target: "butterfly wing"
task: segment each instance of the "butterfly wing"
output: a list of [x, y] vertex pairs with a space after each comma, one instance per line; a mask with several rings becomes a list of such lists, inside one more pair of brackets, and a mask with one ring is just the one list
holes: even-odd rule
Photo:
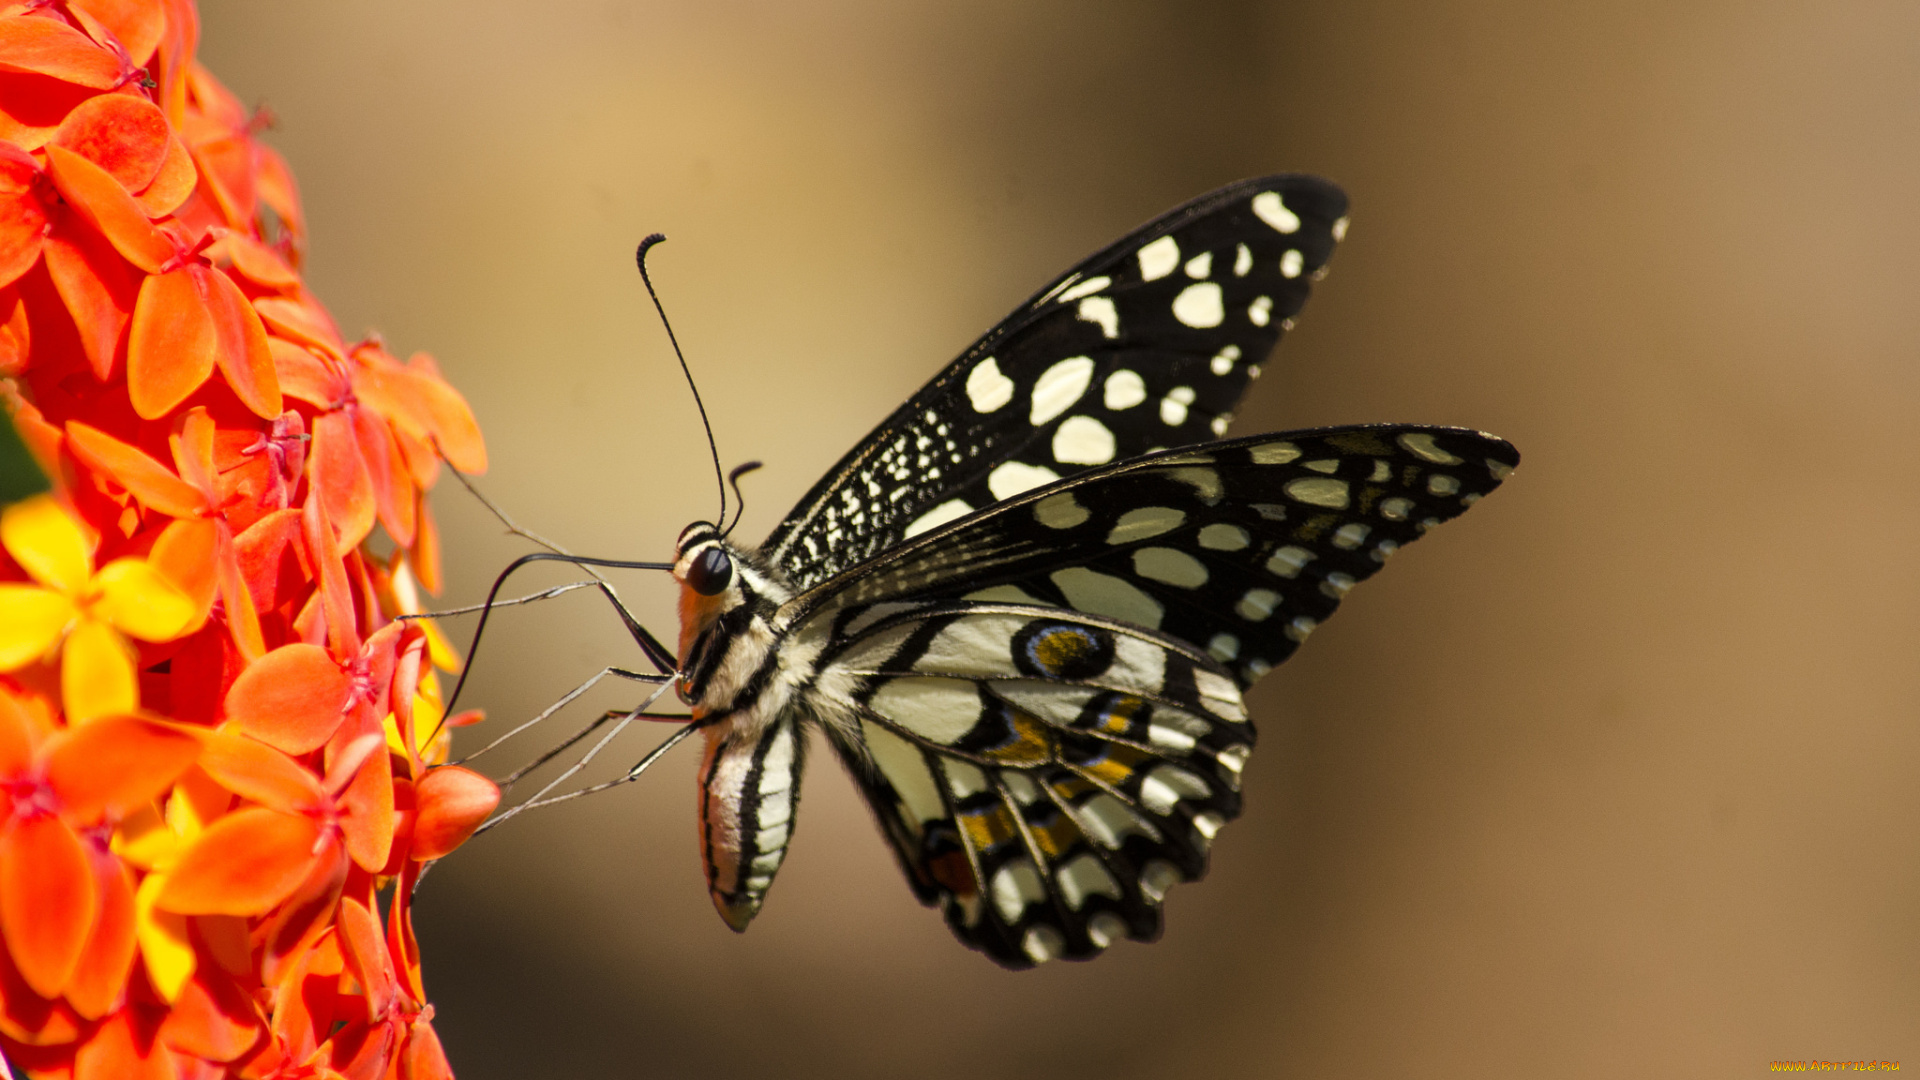
[[1152, 941], [1161, 930], [1159, 903], [1171, 884], [1203, 876], [1211, 837], [1240, 811], [1239, 775], [1254, 740], [1237, 688], [1214, 661], [1178, 641], [1122, 622], [1036, 606], [965, 603], [924, 605], [876, 616], [842, 633], [823, 660], [823, 680], [848, 691], [835, 708], [845, 719], [826, 728], [860, 784], [919, 898], [942, 907], [955, 935], [1009, 967], [1024, 967], [1056, 958], [1088, 959], [1121, 937]]
[[820, 648], [808, 699], [860, 784], [921, 901], [940, 905], [958, 937], [1010, 967], [1057, 958], [1088, 959], [1122, 936], [1149, 941], [1160, 932], [1159, 901], [1172, 884], [1202, 876], [1210, 839], [1239, 812], [1239, 775], [1255, 741], [1239, 693], [1293, 651], [1357, 582], [1375, 573], [1391, 554], [1494, 490], [1519, 462], [1512, 446], [1488, 434], [1453, 428], [1377, 425], [1249, 437], [1145, 456], [1004, 500], [983, 513], [933, 531], [790, 602], [778, 617]]
[[946, 598], [1049, 605], [1114, 618], [1193, 644], [1227, 668], [1244, 687], [1287, 658], [1356, 583], [1376, 573], [1392, 554], [1495, 489], [1519, 462], [1513, 446], [1493, 436], [1464, 429], [1401, 425], [1369, 425], [1239, 438], [1140, 457], [1004, 500], [980, 515], [934, 530], [792, 601], [785, 617], [855, 619], [868, 606]]
[[778, 526], [760, 550], [799, 588], [813, 587], [925, 530], [1041, 484], [1159, 448], [1198, 442], [1224, 433], [1228, 416], [1308, 294], [1345, 227], [1346, 199], [1338, 188], [1313, 176], [1281, 175], [1241, 181], [1168, 212], [1076, 266], [1002, 321], [849, 452]]

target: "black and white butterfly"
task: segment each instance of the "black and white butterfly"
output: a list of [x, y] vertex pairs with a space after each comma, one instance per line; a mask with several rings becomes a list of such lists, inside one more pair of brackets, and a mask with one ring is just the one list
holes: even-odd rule
[[679, 645], [670, 676], [707, 743], [699, 775], [701, 844], [712, 900], [729, 926], [743, 931], [759, 910], [793, 837], [808, 729], [820, 730], [856, 779], [918, 898], [941, 909], [956, 936], [1009, 968], [1095, 956], [1117, 939], [1154, 940], [1169, 887], [1204, 875], [1210, 841], [1240, 810], [1239, 782], [1255, 741], [1241, 695], [1331, 615], [1349, 589], [1434, 525], [1458, 515], [1502, 482], [1519, 460], [1509, 443], [1469, 429], [1373, 424], [1208, 441], [1224, 434], [1232, 410], [1319, 277], [1347, 225], [1345, 195], [1319, 178], [1282, 174], [1234, 183], [1165, 214], [1073, 268], [996, 326], [849, 452], [755, 550], [731, 542], [714, 523], [696, 522], [680, 534], [671, 570], [681, 587]]

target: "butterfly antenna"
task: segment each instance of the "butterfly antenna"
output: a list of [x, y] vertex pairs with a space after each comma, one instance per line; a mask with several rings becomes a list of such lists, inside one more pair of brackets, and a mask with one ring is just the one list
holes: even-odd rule
[[646, 257], [650, 248], [667, 239], [664, 234], [655, 232], [643, 239], [636, 250], [636, 261], [646, 287], [665, 328], [696, 403], [706, 434], [720, 492], [720, 511], [716, 521], [724, 521], [727, 513], [726, 486], [722, 479], [722, 469], [712, 428], [700, 394], [647, 270]]
[[738, 483], [739, 477], [764, 467], [761, 461], [750, 461], [734, 468], [727, 476], [727, 482], [733, 488], [737, 509], [732, 523], [725, 526], [721, 534], [723, 539], [729, 535], [744, 515], [745, 501]]

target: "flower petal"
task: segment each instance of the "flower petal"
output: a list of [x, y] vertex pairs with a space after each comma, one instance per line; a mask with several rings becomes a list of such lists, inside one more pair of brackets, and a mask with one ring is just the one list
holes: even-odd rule
[[237, 679], [227, 698], [227, 712], [248, 735], [290, 754], [304, 754], [322, 746], [341, 724], [351, 682], [325, 649], [298, 643], [276, 649], [247, 667]]
[[33, 721], [23, 702], [10, 691], [0, 687], [0, 777], [12, 777], [26, 770], [32, 761], [35, 729]]
[[[29, 1046], [65, 1047], [79, 1037], [83, 1021], [63, 1000], [42, 998], [28, 986], [4, 949], [0, 949], [0, 1034]], [[26, 1064], [15, 1057], [15, 1066]], [[5, 1053], [12, 1054], [14, 1049], [9, 1047]], [[64, 1054], [70, 1056], [72, 1050], [66, 1049]]]
[[441, 1043], [429, 1019], [423, 1015], [412, 1026], [400, 1063], [400, 1080], [453, 1080], [453, 1073]]
[[259, 297], [254, 302], [255, 309], [273, 334], [336, 356], [343, 356], [346, 350], [338, 331], [325, 311], [310, 301], [280, 297]]
[[313, 866], [315, 842], [321, 837], [320, 826], [311, 819], [257, 807], [238, 810], [212, 823], [183, 853], [156, 901], [159, 907], [182, 914], [220, 914], [255, 916], [266, 913], [292, 894]]
[[35, 586], [12, 583], [0, 583], [0, 671], [12, 671], [48, 654], [78, 614], [78, 609], [63, 595]]
[[105, 432], [77, 420], [69, 420], [65, 426], [69, 445], [84, 464], [97, 471], [105, 473], [147, 507], [165, 515], [180, 518], [198, 517], [207, 507], [205, 496], [151, 456]]
[[132, 266], [98, 233], [88, 227], [64, 226], [56, 227], [45, 243], [45, 255], [49, 274], [79, 334], [80, 342], [96, 378], [103, 382], [113, 377], [144, 274]]
[[133, 316], [128, 347], [129, 392], [137, 415], [150, 420], [166, 414], [201, 386], [211, 374], [220, 350], [220, 335], [209, 307], [208, 284], [193, 273], [192, 266], [149, 277], [141, 288]]
[[93, 1020], [103, 1016], [119, 1005], [137, 953], [134, 912], [135, 907], [133, 882], [123, 862], [108, 854], [98, 853], [91, 860], [99, 893], [98, 916], [92, 933], [65, 990], [66, 1000], [83, 1016]]
[[419, 861], [443, 857], [467, 840], [498, 804], [501, 796], [498, 786], [484, 776], [459, 766], [442, 766], [431, 770], [416, 785], [417, 808], [414, 828], [413, 857]]
[[302, 524], [309, 565], [313, 567], [320, 586], [315, 595], [320, 602], [325, 619], [325, 630], [330, 651], [336, 660], [343, 663], [354, 657], [360, 647], [351, 593], [342, 555], [342, 550], [328, 516], [325, 501], [319, 494], [318, 485], [310, 485], [309, 496], [303, 514]]
[[131, 193], [143, 189], [155, 178], [165, 157], [170, 134], [164, 115], [145, 98], [126, 94], [103, 94], [82, 103], [66, 117], [51, 142], [74, 152], [101, 167]]
[[235, 794], [270, 808], [290, 813], [297, 813], [325, 805], [326, 796], [317, 777], [283, 753], [254, 739], [225, 730], [210, 733], [206, 738], [199, 763], [200, 767], [219, 784]]
[[270, 336], [268, 342], [282, 390], [284, 394], [323, 408], [333, 408], [346, 399], [351, 390], [350, 383], [306, 346], [277, 336]]
[[0, 68], [46, 75], [66, 82], [97, 89], [112, 89], [122, 81], [125, 69], [120, 59], [62, 21], [30, 16], [9, 16], [0, 19]]
[[0, 839], [0, 929], [19, 972], [35, 993], [48, 998], [58, 997], [73, 973], [92, 929], [98, 908], [97, 888], [81, 841], [59, 817], [45, 816], [33, 819], [16, 819]]
[[0, 542], [29, 575], [42, 584], [68, 594], [78, 593], [91, 577], [92, 556], [87, 539], [67, 511], [52, 496], [43, 494], [20, 501], [0, 510]]
[[135, 653], [112, 627], [98, 620], [82, 618], [69, 634], [62, 652], [61, 681], [64, 708], [69, 725], [75, 725], [104, 716], [135, 712], [139, 703]]
[[386, 420], [367, 409], [353, 409], [351, 413], [356, 440], [371, 484], [380, 522], [397, 545], [408, 548], [413, 543], [415, 524], [415, 501], [412, 479]]
[[90, 607], [91, 612], [114, 627], [134, 637], [153, 642], [169, 641], [184, 634], [190, 627], [196, 613], [194, 602], [167, 577], [145, 559], [128, 557], [115, 560], [100, 570], [93, 580], [100, 596]]
[[175, 135], [169, 138], [166, 155], [155, 178], [146, 188], [136, 194], [137, 201], [150, 218], [163, 218], [177, 211], [192, 194], [198, 181], [198, 171], [185, 144]]
[[329, 839], [315, 856], [310, 872], [289, 897], [258, 927], [253, 936], [260, 942], [260, 980], [267, 985], [274, 984], [307, 953], [330, 927], [350, 871], [349, 860], [341, 845]]
[[244, 991], [224, 971], [202, 965], [185, 985], [162, 1023], [160, 1034], [162, 1042], [180, 1052], [212, 1062], [232, 1062], [253, 1049], [266, 1033], [265, 1021]]
[[345, 897], [340, 902], [336, 923], [347, 970], [362, 987], [367, 1011], [365, 1018], [371, 1022], [384, 1017], [393, 1003], [398, 990], [392, 959], [386, 948], [379, 920], [368, 908], [352, 897]]
[[122, 1009], [108, 1018], [79, 1049], [74, 1060], [73, 1080], [176, 1080], [177, 1075], [170, 1055], [157, 1039], [157, 1028], [136, 1022], [138, 1015], [132, 1009]]
[[276, 290], [291, 290], [300, 286], [300, 277], [279, 253], [261, 242], [237, 232], [228, 234], [220, 243], [233, 268], [250, 281], [265, 288]]
[[174, 254], [173, 243], [152, 225], [145, 211], [127, 190], [108, 172], [85, 158], [60, 146], [50, 144], [43, 149], [48, 157], [48, 174], [64, 199], [94, 228], [104, 235], [127, 260], [148, 273], [157, 273]]
[[338, 546], [341, 551], [358, 545], [371, 531], [376, 517], [376, 506], [366, 464], [362, 461], [351, 418], [344, 409], [319, 415], [314, 422], [310, 478], [321, 494], [328, 519], [338, 532]]
[[355, 862], [370, 873], [377, 873], [387, 864], [394, 837], [395, 825], [393, 777], [390, 758], [383, 745], [378, 751], [370, 755], [341, 794], [339, 803], [343, 811], [341, 822], [346, 848]]
[[209, 283], [208, 301], [219, 344], [216, 359], [229, 386], [245, 405], [262, 418], [271, 420], [283, 412], [283, 403], [264, 326], [246, 297], [226, 274], [216, 269], [195, 267], [195, 271]]
[[175, 519], [164, 528], [149, 553], [148, 562], [182, 592], [193, 605], [195, 614], [189, 630], [197, 630], [207, 617], [218, 582], [216, 555], [219, 537], [216, 522], [204, 519]]
[[167, 886], [170, 874], [154, 871], [143, 879], [135, 893], [135, 928], [137, 940], [150, 984], [163, 999], [170, 1002], [176, 999], [197, 966], [196, 953], [190, 941], [188, 917], [156, 907], [158, 898]]
[[202, 749], [200, 739], [186, 729], [139, 717], [115, 716], [65, 730], [46, 751], [46, 777], [70, 821], [91, 822], [104, 813], [119, 819], [162, 794], [192, 765]]
[[141, 0], [68, 0], [69, 6], [88, 13], [110, 31], [127, 51], [130, 62], [143, 66], [157, 47], [167, 27], [166, 7]]
[[0, 284], [11, 284], [31, 269], [39, 257], [48, 228], [48, 216], [45, 207], [34, 190], [39, 171], [32, 159], [10, 144], [0, 143]]
[[231, 636], [242, 657], [249, 663], [261, 658], [267, 650], [259, 619], [258, 610], [240, 567], [234, 539], [224, 520], [218, 527], [216, 560], [221, 592], [226, 601], [226, 616]]

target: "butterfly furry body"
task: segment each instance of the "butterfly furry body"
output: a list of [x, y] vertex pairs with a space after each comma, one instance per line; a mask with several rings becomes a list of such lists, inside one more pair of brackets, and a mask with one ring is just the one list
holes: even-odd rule
[[1494, 436], [1456, 428], [1379, 424], [1213, 441], [1345, 229], [1345, 197], [1313, 177], [1275, 176], [1235, 184], [1162, 216], [1064, 275], [977, 343], [849, 453], [755, 551], [734, 545], [704, 522], [682, 532], [673, 571], [682, 584], [679, 692], [705, 727], [700, 829], [711, 894], [725, 921], [741, 931], [759, 910], [792, 838], [808, 730], [819, 729], [856, 779], [918, 898], [940, 908], [960, 939], [1009, 967], [1096, 956], [1118, 938], [1154, 939], [1168, 888], [1203, 875], [1212, 838], [1240, 812], [1240, 778], [1255, 741], [1241, 693], [1295, 650], [1353, 587], [1402, 547], [1498, 486], [1519, 458]]

